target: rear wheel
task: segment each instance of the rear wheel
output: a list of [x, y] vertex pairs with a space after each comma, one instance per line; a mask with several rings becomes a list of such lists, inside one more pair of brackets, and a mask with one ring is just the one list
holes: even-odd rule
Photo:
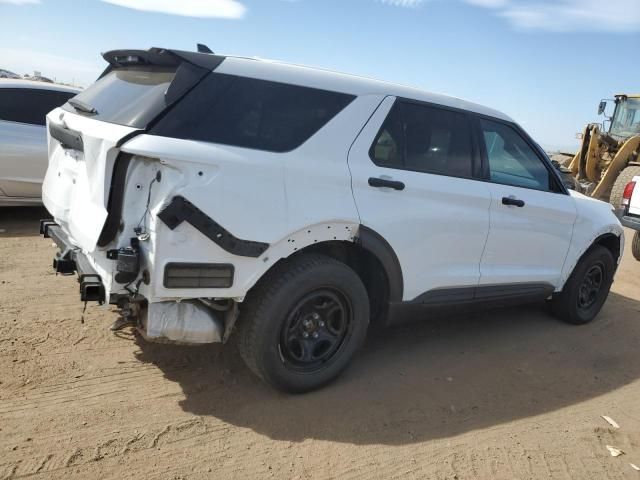
[[613, 256], [609, 250], [597, 244], [586, 253], [576, 266], [572, 274], [567, 281], [562, 292], [554, 296], [551, 303], [552, 309], [555, 315], [562, 320], [577, 325], [589, 323], [597, 316], [607, 298], [613, 279], [615, 264]]
[[250, 369], [263, 380], [281, 390], [294, 393], [306, 392], [319, 388], [337, 377], [347, 366], [365, 339], [369, 320], [369, 302], [366, 290], [358, 275], [346, 265], [326, 256], [304, 254], [283, 262], [265, 276], [249, 295], [242, 309], [238, 334], [238, 344], [241, 355]]
[[623, 195], [625, 187], [628, 183], [632, 181], [634, 176], [640, 176], [640, 166], [630, 166], [621, 171], [612, 188], [610, 196], [610, 202], [614, 208], [619, 208], [621, 205]]
[[636, 231], [634, 234], [633, 239], [631, 243], [632, 254], [636, 260], [640, 261], [640, 232]]

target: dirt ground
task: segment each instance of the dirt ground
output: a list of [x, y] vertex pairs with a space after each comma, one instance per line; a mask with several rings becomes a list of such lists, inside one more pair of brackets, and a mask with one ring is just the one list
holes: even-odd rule
[[[88, 306], [83, 324], [75, 277], [56, 277], [49, 268], [55, 249], [37, 235], [37, 219], [45, 214], [38, 209], [4, 209], [0, 211], [0, 478], [93, 478], [184, 479], [215, 478], [347, 478], [378, 479], [401, 478], [456, 479], [640, 479], [630, 463], [640, 464], [640, 264], [627, 252], [608, 301], [596, 323], [579, 328], [557, 322], [542, 307], [482, 312], [456, 317], [430, 318], [418, 311], [414, 323], [371, 334], [363, 351], [344, 376], [323, 391], [301, 396], [287, 396], [273, 391], [251, 375], [233, 348], [148, 345], [127, 330], [114, 336], [107, 328], [116, 317], [109, 307]], [[600, 416], [606, 414], [620, 423], [620, 430], [609, 426]], [[619, 447], [626, 455], [611, 457], [605, 445]]]

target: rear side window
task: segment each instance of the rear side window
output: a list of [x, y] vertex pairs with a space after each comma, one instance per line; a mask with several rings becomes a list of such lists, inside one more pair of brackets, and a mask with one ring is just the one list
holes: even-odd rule
[[49, 112], [62, 105], [70, 98], [77, 94], [57, 91], [38, 89], [25, 89], [0, 89], [0, 120], [10, 121], [43, 126], [46, 124], [46, 116]]
[[405, 102], [396, 102], [385, 121], [371, 148], [370, 155], [375, 164], [385, 167], [462, 177], [471, 177], [473, 153], [471, 131], [467, 117], [462, 113], [444, 109]]
[[350, 103], [356, 97], [346, 94], [262, 80], [212, 73], [160, 120], [150, 133], [156, 135], [202, 141], [268, 151], [281, 152], [291, 151], [304, 143]]
[[495, 121], [480, 119], [481, 126], [487, 153], [491, 182], [546, 191], [551, 189], [551, 175], [541, 159], [516, 130], [509, 126]]

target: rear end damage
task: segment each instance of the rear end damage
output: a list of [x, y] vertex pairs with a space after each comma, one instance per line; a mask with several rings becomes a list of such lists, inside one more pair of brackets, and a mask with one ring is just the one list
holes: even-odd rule
[[[131, 139], [145, 132], [178, 101], [223, 61], [223, 57], [159, 49], [145, 51], [132, 50], [108, 52], [103, 56], [110, 64], [96, 84], [48, 116], [49, 166], [43, 187], [43, 200], [53, 219], [41, 221], [40, 232], [46, 238], [51, 238], [60, 249], [53, 261], [55, 272], [65, 275], [78, 273], [80, 300], [118, 305], [125, 323], [135, 323], [149, 339], [163, 338], [187, 343], [209, 343], [223, 341], [225, 320], [229, 325], [228, 312], [234, 312], [233, 302], [199, 301], [175, 302], [185, 297], [159, 299], [153, 290], [151, 277], [156, 260], [155, 224], [150, 219], [152, 208], [157, 215], [177, 184], [170, 182], [182, 174], [170, 170], [163, 184], [163, 168], [157, 158], [145, 158], [126, 152], [122, 147]], [[166, 272], [166, 285], [190, 288], [194, 286], [229, 285], [229, 269], [174, 263]]]
[[[65, 275], [77, 273], [81, 301], [113, 304], [117, 306], [122, 317], [116, 325], [121, 326], [132, 324], [138, 327], [148, 340], [167, 340], [183, 343], [212, 343], [225, 341], [237, 314], [236, 298], [229, 298], [234, 281], [235, 267], [228, 259], [222, 262], [202, 260], [203, 241], [215, 240], [230, 250], [242, 250], [242, 243], [176, 193], [180, 190], [184, 175], [154, 159], [130, 155], [126, 186], [122, 193], [120, 211], [113, 210], [108, 214], [118, 218], [117, 228], [112, 236], [104, 236], [105, 228], [92, 250], [85, 249], [70, 233], [69, 223], [59, 222], [59, 217], [41, 221], [40, 231], [45, 238], [51, 238], [59, 249], [53, 260], [53, 267], [57, 273]], [[180, 246], [191, 243], [195, 236], [203, 237], [190, 254], [180, 253]], [[195, 226], [201, 231], [189, 232], [175, 231], [182, 223]], [[215, 297], [216, 290], [223, 298]], [[109, 225], [108, 217], [104, 226]]]
[[[305, 128], [298, 147], [286, 147], [276, 144], [261, 149], [187, 138], [174, 132], [200, 123], [203, 105], [216, 105], [221, 98], [228, 99], [231, 85], [249, 86], [246, 78], [234, 75], [236, 70], [213, 72], [224, 60], [217, 56], [153, 49], [149, 52], [121, 51], [104, 55], [111, 65], [96, 84], [48, 117], [50, 163], [42, 194], [53, 219], [43, 224], [43, 234], [54, 239], [61, 249], [53, 265], [60, 274], [78, 273], [83, 300], [118, 305], [123, 319], [118, 325], [134, 323], [148, 339], [193, 343], [225, 342], [238, 315], [238, 305], [260, 278], [278, 262], [313, 244], [325, 242], [356, 242], [359, 226], [346, 163], [339, 153], [346, 150], [360, 127], [350, 114], [338, 115], [356, 97], [307, 88], [310, 101], [328, 101], [310, 119], [315, 127]], [[312, 134], [324, 124], [333, 137], [344, 141], [332, 143], [335, 155], [326, 156], [326, 139]], [[364, 122], [380, 101], [362, 99], [356, 110]], [[308, 192], [322, 184], [329, 195], [309, 197]], [[266, 82], [271, 92], [284, 88], [273, 82]], [[236, 101], [239, 105], [245, 91], [241, 89]], [[278, 140], [287, 137], [271, 132]], [[303, 87], [290, 86], [297, 92]]]

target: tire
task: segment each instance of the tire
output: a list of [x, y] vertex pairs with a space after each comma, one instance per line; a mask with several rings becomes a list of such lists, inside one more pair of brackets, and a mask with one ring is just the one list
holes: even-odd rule
[[636, 260], [640, 261], [640, 232], [636, 231], [634, 234], [631, 244], [632, 255], [633, 255]]
[[624, 191], [627, 184], [632, 181], [634, 176], [640, 176], [640, 166], [631, 166], [627, 167], [621, 171], [612, 188], [610, 196], [610, 202], [614, 208], [620, 208]]
[[240, 353], [247, 366], [259, 377], [279, 390], [291, 393], [301, 393], [318, 389], [338, 377], [348, 365], [365, 340], [369, 322], [369, 301], [366, 289], [357, 274], [345, 264], [326, 256], [313, 254], [303, 254], [284, 261], [267, 274], [249, 294], [241, 309], [237, 341]]
[[[580, 260], [566, 283], [562, 292], [554, 296], [551, 302], [552, 312], [560, 319], [571, 324], [580, 325], [589, 323], [596, 317], [606, 300], [612, 283], [615, 270], [615, 263], [612, 253], [602, 246], [597, 245], [590, 248]], [[594, 280], [599, 277], [599, 281]]]

